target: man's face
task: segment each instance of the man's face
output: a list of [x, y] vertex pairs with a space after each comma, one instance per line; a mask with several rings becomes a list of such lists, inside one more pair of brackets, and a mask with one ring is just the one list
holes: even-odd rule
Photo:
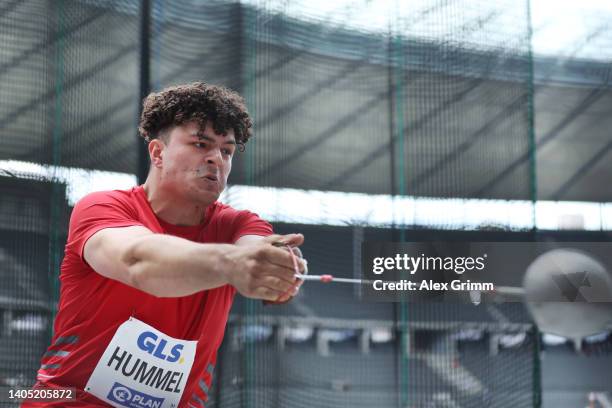
[[175, 127], [161, 141], [161, 160], [153, 164], [161, 170], [160, 184], [167, 190], [172, 192], [185, 199], [203, 205], [208, 205], [217, 200], [220, 194], [225, 188], [231, 168], [233, 155], [236, 149], [236, 143], [233, 130], [228, 131], [225, 136], [215, 133], [209, 122], [203, 130], [195, 121]]

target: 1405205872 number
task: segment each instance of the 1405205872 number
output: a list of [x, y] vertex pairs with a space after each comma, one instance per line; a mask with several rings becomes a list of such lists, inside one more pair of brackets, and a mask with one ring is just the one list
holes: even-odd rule
[[74, 388], [57, 388], [53, 389], [8, 389], [8, 399], [13, 399], [35, 401], [47, 401], [70, 400], [76, 400], [76, 392]]

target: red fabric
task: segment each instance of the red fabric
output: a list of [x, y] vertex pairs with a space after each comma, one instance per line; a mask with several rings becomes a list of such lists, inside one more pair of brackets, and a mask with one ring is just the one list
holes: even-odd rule
[[[186, 406], [195, 392], [203, 401], [207, 399], [197, 384], [202, 378], [210, 389], [212, 374], [207, 371], [208, 364], [216, 364], [216, 354], [222, 340], [228, 315], [236, 290], [228, 285], [181, 298], [158, 298], [114, 280], [103, 277], [86, 264], [82, 256], [84, 244], [93, 234], [105, 228], [141, 225], [156, 233], [165, 233], [204, 243], [233, 243], [243, 235], [272, 235], [272, 226], [249, 211], [238, 211], [226, 205], [216, 202], [207, 208], [203, 224], [190, 227], [181, 227], [168, 224], [157, 218], [149, 205], [143, 188], [139, 186], [130, 190], [101, 192], [90, 194], [78, 202], [72, 213], [64, 259], [61, 268], [61, 289], [58, 314], [55, 320], [54, 337], [48, 350], [70, 351], [68, 356], [43, 357], [41, 364], [59, 364], [59, 369], [39, 369], [38, 386], [57, 387], [75, 387], [82, 391], [89, 377], [119, 325], [133, 316], [170, 336], [187, 340], [198, 340], [196, 356], [180, 406]], [[79, 402], [69, 405], [77, 407], [107, 405], [84, 392], [79, 392]], [[58, 339], [76, 335], [79, 340], [72, 344], [55, 344]], [[66, 406], [66, 402], [56, 404], [24, 403], [23, 407]]]

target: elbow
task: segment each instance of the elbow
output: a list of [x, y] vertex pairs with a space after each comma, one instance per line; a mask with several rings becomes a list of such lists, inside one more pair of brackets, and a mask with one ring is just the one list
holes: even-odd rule
[[127, 267], [126, 274], [126, 281], [125, 283], [134, 288], [156, 296], [156, 294], [151, 292], [148, 287], [147, 282], [147, 276], [146, 269], [142, 263], [143, 262], [137, 262]]
[[154, 291], [150, 284], [150, 272], [152, 263], [147, 261], [144, 252], [144, 248], [145, 246], [142, 239], [138, 239], [127, 245], [125, 251], [121, 257], [121, 263], [123, 264], [124, 274], [124, 283], [132, 287], [157, 297], [160, 297], [161, 294]]
[[167, 297], [169, 296], [163, 289], [152, 283], [152, 279], [150, 269], [147, 265], [147, 262], [137, 262], [127, 268], [126, 283], [130, 286], [158, 298]]

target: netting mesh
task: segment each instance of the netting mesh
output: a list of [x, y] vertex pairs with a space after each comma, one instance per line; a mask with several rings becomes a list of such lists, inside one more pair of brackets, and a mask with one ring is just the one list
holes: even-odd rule
[[[361, 406], [416, 407], [458, 406], [463, 407], [529, 407], [538, 405], [538, 335], [522, 303], [477, 306], [469, 304], [420, 304], [364, 303], [359, 300], [358, 291], [349, 285], [326, 285], [313, 283], [303, 286], [299, 297], [286, 306], [264, 306], [257, 302], [237, 298], [220, 355], [220, 362], [211, 402], [213, 406], [290, 406], [347, 407]], [[308, 239], [303, 249], [309, 261], [309, 268], [318, 273], [332, 272], [339, 277], [355, 277], [360, 258], [353, 259], [355, 240], [383, 239], [388, 231], [365, 228], [328, 228], [321, 232], [312, 227], [304, 231]], [[279, 226], [279, 232], [288, 232], [297, 226]]]
[[[480, 20], [482, 15], [499, 14], [508, 5], [471, 2], [468, 7], [460, 1], [437, 6], [424, 2], [418, 5], [402, 7], [400, 16], [395, 17], [393, 8], [387, 12], [388, 27], [380, 27], [382, 32], [360, 32], [313, 17], [307, 22], [287, 17], [280, 11], [267, 10], [264, 4], [257, 8], [245, 8], [243, 18], [248, 48], [244, 51], [247, 97], [252, 94], [251, 108], [256, 110], [257, 130], [262, 148], [253, 150], [253, 178], [260, 185], [374, 193], [394, 193], [401, 186], [406, 194], [438, 196], [530, 198], [529, 165], [520, 166], [491, 190], [481, 174], [499, 175], [516, 155], [526, 154], [529, 147], [527, 112], [529, 88], [528, 42], [525, 9], [516, 8], [515, 16], [503, 16], [514, 21], [505, 31], [498, 29], [499, 21], [488, 24]], [[488, 37], [494, 30], [496, 41], [485, 49], [477, 49], [478, 37]], [[246, 175], [234, 179], [242, 184], [248, 180]], [[462, 37], [472, 38], [473, 44]]]
[[[495, 178], [516, 157], [527, 153], [530, 145], [529, 118], [530, 73], [526, 9], [515, 9], [515, 15], [504, 15], [507, 32], [490, 22], [506, 7], [502, 4], [452, 2], [444, 4], [425, 3], [402, 7], [401, 17], [393, 6], [387, 12], [387, 26], [377, 33], [351, 29], [318, 12], [304, 4], [288, 6], [265, 2], [243, 9], [245, 83], [243, 88], [256, 119], [257, 135], [263, 136], [247, 151], [248, 159], [234, 176], [234, 183], [325, 190], [445, 197], [531, 198], [529, 162], [513, 170], [492, 188], [482, 174]], [[531, 406], [537, 403], [536, 334], [524, 310], [511, 310], [499, 323], [487, 309], [464, 305], [405, 305], [365, 304], [355, 307], [355, 289], [348, 286], [311, 286], [293, 306], [278, 310], [264, 308], [252, 302], [238, 303], [234, 309], [236, 322], [229, 327], [228, 339], [221, 358], [229, 361], [218, 384], [220, 405], [234, 403], [244, 406], [390, 406], [413, 407], [440, 406]], [[354, 240], [362, 240], [349, 228], [309, 234], [305, 250], [313, 270], [354, 278]], [[456, 338], [471, 324], [481, 325], [481, 335], [496, 345], [502, 325], [513, 318], [525, 325], [514, 334], [525, 338], [511, 349], [492, 352], [483, 339], [478, 345], [461, 349]], [[295, 344], [285, 339], [287, 318], [310, 319], [311, 337]], [[378, 323], [391, 338], [376, 348], [370, 336]], [[298, 8], [307, 21], [286, 17]], [[415, 346], [414, 341], [430, 335], [430, 344]], [[482, 37], [488, 37], [490, 44], [482, 50]], [[503, 380], [509, 369], [517, 375]], [[342, 19], [351, 19], [350, 7]], [[410, 240], [409, 231], [399, 235]]]
[[[0, 177], [0, 188], [2, 192], [2, 200], [0, 204], [0, 265], [0, 309], [2, 313], [2, 326], [0, 332], [0, 386], [22, 387], [31, 385], [35, 373], [38, 369], [41, 355], [51, 338], [51, 326], [56, 301], [58, 260], [59, 249], [65, 241], [68, 217], [68, 207], [63, 196], [64, 190], [61, 185], [34, 179], [17, 179], [6, 177]], [[62, 226], [57, 228], [56, 223]]]
[[[263, 0], [231, 1], [152, 0], [150, 50], [151, 86], [155, 91], [169, 85], [199, 80], [229, 86], [244, 95], [255, 122], [255, 137], [234, 163], [230, 184], [301, 189], [304, 196], [318, 197], [319, 219], [326, 220], [335, 203], [308, 190], [429, 197], [439, 200], [560, 198], [610, 200], [610, 191], [592, 187], [605, 171], [600, 162], [611, 146], [608, 138], [610, 61], [584, 62], [583, 50], [593, 46], [609, 50], [609, 33], [600, 22], [583, 47], [570, 50], [563, 61], [551, 57], [533, 58], [528, 2], [471, 0], [323, 3]], [[39, 359], [49, 339], [67, 216], [66, 188], [52, 166], [136, 173], [139, 141], [135, 135], [139, 108], [141, 2], [134, 0], [25, 0], [0, 3], [0, 192], [0, 312], [0, 387], [29, 386], [34, 380]], [[491, 306], [361, 303], [355, 286], [308, 284], [290, 305], [273, 307], [238, 298], [234, 307], [207, 407], [521, 407], [540, 406], [539, 336], [521, 304]], [[278, 233], [303, 232], [306, 236], [304, 252], [313, 271], [351, 278], [359, 277], [361, 242], [426, 239], [407, 219], [428, 217], [419, 229], [450, 228], [470, 218], [479, 209], [428, 213], [416, 205], [395, 215], [391, 228], [366, 227], [346, 217], [344, 226], [276, 223]], [[574, 153], [569, 137], [577, 132], [588, 134], [598, 143], [556, 161], [541, 160], [536, 167], [533, 145], [544, 160], [553, 145]], [[9, 160], [50, 166], [42, 179], [27, 179], [5, 170]], [[251, 196], [229, 193], [228, 204], [249, 209]], [[610, 355], [609, 341], [584, 348], [598, 355]], [[268, 205], [289, 212], [286, 202], [274, 201]], [[477, 235], [451, 236], [455, 239], [477, 240]], [[508, 238], [507, 232], [485, 238]], [[450, 238], [443, 230], [436, 238]]]
[[[67, 187], [58, 166], [134, 173], [136, 169], [135, 121], [138, 113], [138, 8], [136, 2], [26, 1], [7, 1], [0, 5], [0, 73], [1, 88], [0, 113], [0, 192], [0, 233], [1, 279], [0, 310], [2, 314], [2, 326], [0, 330], [0, 385], [2, 393], [1, 406], [15, 406], [6, 399], [8, 388], [28, 387], [33, 384], [42, 354], [50, 341], [59, 287], [58, 275], [68, 223]], [[88, 184], [85, 176], [80, 183]], [[71, 185], [73, 191], [80, 186]]]
[[2, 43], [6, 45], [1, 48], [3, 95], [1, 124], [4, 146], [0, 152], [0, 158], [94, 169], [100, 169], [133, 173], [136, 165], [134, 126], [138, 113], [138, 10], [133, 2], [25, 1], [8, 4], [0, 15], [2, 19]]

